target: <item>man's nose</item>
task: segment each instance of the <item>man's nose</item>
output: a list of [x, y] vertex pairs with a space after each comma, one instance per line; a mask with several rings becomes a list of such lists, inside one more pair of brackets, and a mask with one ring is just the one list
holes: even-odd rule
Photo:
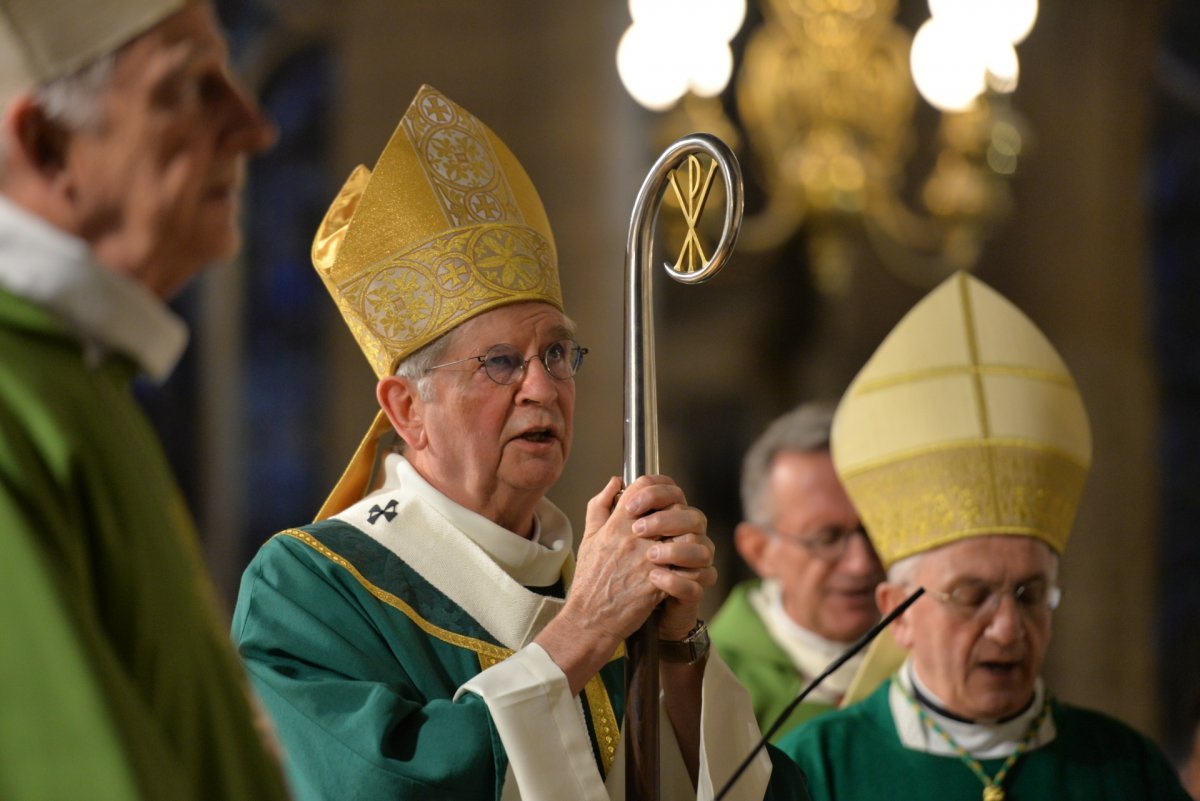
[[231, 78], [227, 87], [225, 137], [227, 145], [236, 150], [250, 154], [255, 154], [266, 150], [275, 144], [278, 138], [278, 130], [274, 123], [266, 116], [258, 102], [235, 79]]
[[989, 638], [998, 643], [1009, 644], [1020, 641], [1025, 635], [1025, 621], [1017, 602], [1011, 592], [999, 592], [997, 605], [988, 623], [985, 633]]
[[843, 570], [859, 575], [879, 574], [882, 579], [882, 568], [873, 548], [866, 534], [861, 529], [848, 534], [846, 549], [841, 558], [840, 565]]
[[517, 380], [518, 387], [517, 396], [517, 402], [533, 402], [546, 403], [555, 398], [559, 390], [558, 380], [551, 376], [541, 357], [536, 356], [529, 359]]

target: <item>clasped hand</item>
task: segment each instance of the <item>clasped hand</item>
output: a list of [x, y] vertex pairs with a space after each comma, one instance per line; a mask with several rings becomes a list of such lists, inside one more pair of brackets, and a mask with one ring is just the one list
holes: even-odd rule
[[693, 629], [704, 590], [714, 584], [717, 574], [713, 564], [714, 545], [706, 535], [707, 519], [699, 510], [688, 506], [682, 489], [666, 476], [643, 476], [621, 492], [621, 481], [614, 477], [588, 504], [584, 535], [579, 548], [574, 576], [563, 610], [534, 638], [566, 674], [574, 694], [612, 657], [619, 645], [641, 626], [660, 603], [664, 606], [658, 627], [660, 639], [681, 640]]
[[621, 492], [619, 479], [613, 478], [588, 504], [584, 537], [580, 544], [575, 575], [566, 605], [583, 614], [588, 629], [619, 643], [641, 626], [659, 603], [664, 604], [659, 626], [661, 639], [682, 640], [696, 624], [699, 605], [705, 589], [713, 585], [717, 576], [713, 563], [714, 545], [706, 535], [707, 517], [699, 510], [688, 506], [682, 489], [667, 476], [643, 476]]

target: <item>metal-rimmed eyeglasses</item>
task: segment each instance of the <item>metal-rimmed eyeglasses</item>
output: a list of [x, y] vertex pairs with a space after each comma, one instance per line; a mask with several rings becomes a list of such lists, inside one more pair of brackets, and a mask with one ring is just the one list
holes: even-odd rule
[[467, 357], [429, 367], [427, 372], [441, 368], [476, 360], [490, 379], [497, 384], [508, 385], [513, 383], [524, 374], [530, 362], [535, 359], [541, 361], [550, 376], [560, 380], [570, 379], [576, 374], [588, 349], [580, 346], [574, 339], [566, 338], [551, 343], [544, 348], [541, 353], [525, 358], [515, 346], [505, 343], [494, 345], [481, 355]]
[[819, 559], [830, 562], [836, 562], [845, 554], [854, 535], [861, 535], [870, 547], [869, 540], [862, 526], [852, 529], [845, 529], [833, 527], [822, 528], [814, 534], [805, 536], [786, 533], [772, 528], [766, 529], [773, 535], [789, 543], [803, 547]]
[[969, 581], [961, 583], [946, 591], [928, 590], [928, 594], [961, 617], [968, 619], [990, 618], [999, 608], [1003, 595], [1010, 595], [1013, 599], [1016, 607], [1026, 618], [1037, 619], [1047, 616], [1060, 605], [1063, 590], [1044, 579], [1039, 578], [1008, 586], [998, 586], [979, 581]]

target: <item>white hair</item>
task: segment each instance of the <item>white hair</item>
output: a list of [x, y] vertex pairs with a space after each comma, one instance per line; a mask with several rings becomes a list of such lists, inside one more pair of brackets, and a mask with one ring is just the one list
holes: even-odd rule
[[[114, 72], [118, 51], [99, 57], [73, 73], [33, 86], [31, 90], [24, 81], [15, 81], [3, 87], [3, 93], [0, 97], [0, 108], [6, 108], [19, 95], [28, 91], [47, 119], [69, 132], [101, 130], [107, 121], [102, 104], [102, 99]], [[0, 136], [0, 177], [2, 177], [8, 148], [11, 144], [6, 137]]]
[[[396, 365], [393, 375], [403, 378], [415, 384], [418, 397], [423, 401], [429, 401], [434, 396], [430, 376], [430, 368], [441, 361], [453, 342], [455, 334], [458, 330], [457, 326], [405, 357]], [[392, 452], [404, 454], [406, 443], [397, 433], [392, 444]]]
[[430, 369], [442, 360], [453, 342], [456, 333], [459, 329], [455, 327], [407, 356], [398, 363], [394, 371], [394, 375], [415, 382], [418, 395], [424, 402], [432, 399], [432, 384], [430, 378]]
[[920, 561], [926, 553], [922, 552], [902, 559], [892, 564], [887, 570], [887, 581], [892, 584], [903, 585], [910, 585], [914, 584]]
[[[906, 586], [911, 586], [917, 583], [916, 578], [921, 560], [932, 551], [925, 551], [904, 558], [892, 564], [887, 570], [887, 579], [888, 583]], [[1046, 543], [1042, 542], [1052, 556], [1049, 580], [1056, 581], [1059, 567], [1060, 555]]]
[[71, 74], [39, 85], [34, 91], [34, 96], [48, 117], [72, 131], [101, 129], [106, 121], [101, 102], [104, 93], [112, 78], [117, 58], [117, 51], [100, 57]]

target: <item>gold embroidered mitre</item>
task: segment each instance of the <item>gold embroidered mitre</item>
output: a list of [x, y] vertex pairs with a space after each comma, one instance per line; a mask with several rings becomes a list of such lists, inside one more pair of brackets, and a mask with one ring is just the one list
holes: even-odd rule
[[1058, 553], [1064, 551], [1091, 459], [1090, 427], [1080, 394], [1062, 359], [1038, 328], [1012, 303], [974, 277], [958, 272], [930, 293], [899, 322], [850, 385], [834, 416], [830, 445], [837, 470], [886, 567], [905, 557], [965, 538], [995, 534], [1030, 536], [1044, 541]]
[[331, 206], [314, 239], [312, 255], [317, 270], [378, 377], [392, 372], [398, 361], [462, 323], [500, 305], [536, 300], [563, 309], [553, 237], [541, 201], [524, 169], [500, 139], [471, 114], [428, 85], [421, 87], [372, 171], [360, 166], [354, 171]]
[[[535, 301], [563, 309], [554, 242], [548, 220], [535, 188], [517, 159], [494, 133], [472, 115], [430, 86], [421, 86], [372, 171], [360, 165], [351, 174], [327, 212], [313, 241], [312, 258], [316, 269], [377, 376], [391, 374], [399, 361], [471, 318], [506, 304]], [[381, 441], [392, 429], [381, 411], [318, 515], [318, 520], [343, 510], [370, 491]]]

